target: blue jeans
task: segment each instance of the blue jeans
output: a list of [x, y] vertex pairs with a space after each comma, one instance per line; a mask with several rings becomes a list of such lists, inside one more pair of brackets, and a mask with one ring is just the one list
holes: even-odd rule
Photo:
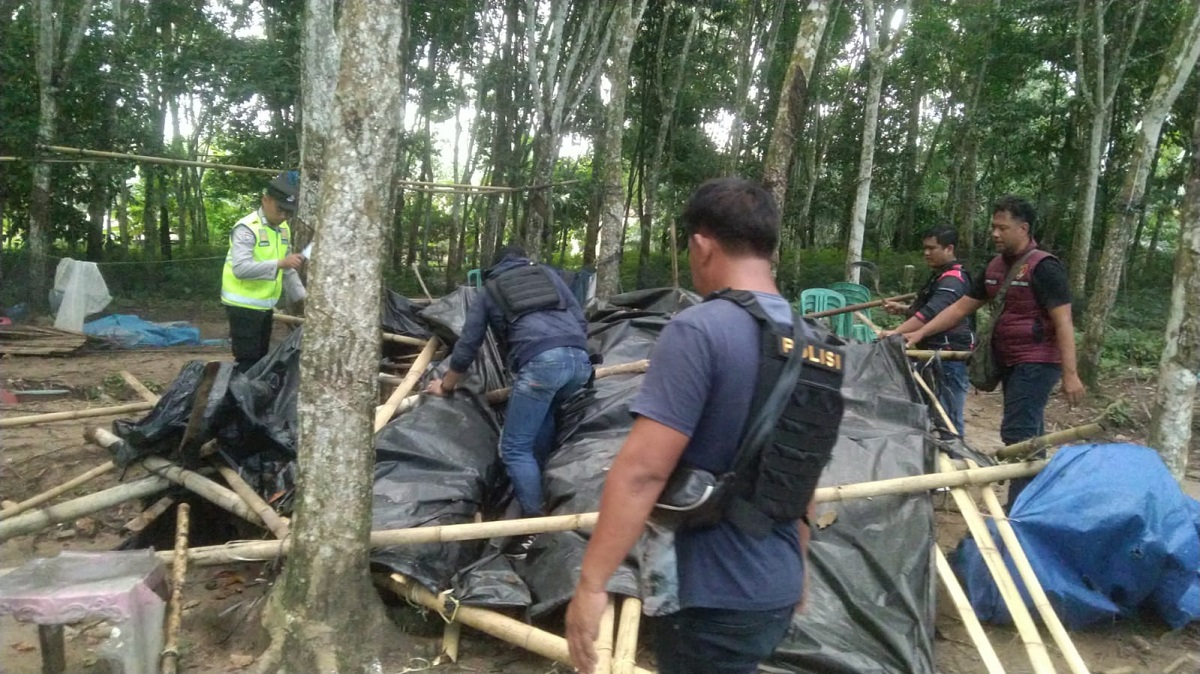
[[578, 348], [558, 347], [539, 353], [522, 366], [512, 387], [512, 395], [507, 405], [505, 425], [501, 436], [500, 451], [524, 517], [543, 515], [541, 470], [554, 446], [556, 436], [555, 409], [585, 384], [593, 371], [586, 352]]
[[765, 611], [743, 611], [707, 608], [689, 608], [657, 619], [655, 648], [658, 672], [662, 674], [749, 674], [757, 671], [759, 663], [771, 655], [787, 633], [795, 608], [790, 607]]
[[961, 437], [965, 432], [964, 417], [965, 401], [969, 386], [969, 382], [966, 363], [962, 361], [941, 361], [942, 375], [939, 381], [938, 400], [950, 418]]
[[[1002, 377], [1004, 408], [1000, 431], [1002, 442], [1007, 445], [1030, 439], [1044, 434], [1044, 412], [1051, 393], [1061, 376], [1061, 365], [1054, 363], [1021, 363], [1005, 368]], [[1032, 478], [1016, 478], [1011, 481], [1006, 508], [1011, 508], [1021, 491], [1028, 485]], [[1045, 455], [1044, 449], [1028, 458], [1039, 458]]]

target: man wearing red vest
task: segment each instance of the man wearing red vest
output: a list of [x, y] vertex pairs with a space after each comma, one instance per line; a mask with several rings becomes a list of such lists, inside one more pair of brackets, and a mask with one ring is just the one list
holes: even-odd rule
[[[1065, 268], [1056, 257], [1038, 247], [1031, 234], [1036, 222], [1036, 212], [1028, 201], [1012, 195], [1000, 198], [993, 206], [992, 236], [998, 255], [991, 260], [983, 274], [976, 277], [969, 293], [920, 328], [905, 335], [910, 345], [952, 327], [996, 296], [1014, 263], [1021, 262], [1005, 295], [1003, 310], [996, 319], [992, 342], [997, 360], [1002, 369], [1004, 409], [1000, 432], [1002, 441], [1007, 445], [1044, 434], [1044, 413], [1051, 391], [1061, 378], [1063, 394], [1072, 406], [1083, 399], [1084, 387], [1078, 375], [1069, 283]], [[1012, 505], [1030, 479], [1013, 480], [1009, 490], [1008, 507]]]

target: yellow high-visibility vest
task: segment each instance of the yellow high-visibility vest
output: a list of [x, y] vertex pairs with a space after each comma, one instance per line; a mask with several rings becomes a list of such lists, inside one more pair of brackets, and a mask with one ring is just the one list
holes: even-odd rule
[[284, 269], [280, 268], [272, 279], [240, 279], [233, 272], [232, 254], [233, 250], [232, 241], [233, 232], [240, 226], [246, 226], [254, 233], [256, 240], [252, 256], [256, 262], [281, 260], [289, 253], [290, 229], [286, 222], [280, 224], [278, 231], [269, 226], [257, 210], [241, 219], [230, 232], [231, 244], [223, 269], [221, 297], [222, 304], [258, 310], [269, 310], [274, 308], [282, 294]]

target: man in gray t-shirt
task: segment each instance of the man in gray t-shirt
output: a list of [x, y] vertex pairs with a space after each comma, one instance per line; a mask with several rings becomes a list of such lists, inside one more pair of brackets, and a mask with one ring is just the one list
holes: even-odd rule
[[[742, 308], [728, 301], [709, 301], [681, 312], [665, 328], [656, 345], [645, 380], [632, 409], [637, 419], [609, 473], [601, 501], [600, 517], [584, 557], [579, 582], [567, 615], [567, 634], [573, 662], [580, 672], [591, 672], [595, 664], [593, 645], [607, 600], [605, 585], [639, 538], [651, 510], [673, 470], [680, 462], [721, 474], [731, 467], [749, 416], [759, 368], [761, 342], [757, 322]], [[781, 641], [802, 598], [808, 527], [799, 522], [781, 522], [765, 538], [753, 538], [728, 522], [709, 527], [684, 530], [677, 535], [680, 611], [659, 619], [656, 647], [659, 672], [753, 672]], [[772, 321], [791, 327], [791, 309], [779, 294], [771, 272], [771, 258], [779, 239], [779, 211], [771, 195], [753, 182], [729, 178], [705, 182], [690, 199], [682, 216], [689, 242], [689, 262], [695, 287], [702, 295], [726, 288], [752, 291]]]

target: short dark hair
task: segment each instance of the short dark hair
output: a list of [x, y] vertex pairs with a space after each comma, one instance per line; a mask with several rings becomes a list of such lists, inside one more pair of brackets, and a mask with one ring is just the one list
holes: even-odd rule
[[1000, 197], [993, 204], [992, 215], [1001, 212], [1008, 212], [1013, 218], [1027, 223], [1029, 227], [1029, 233], [1031, 237], [1037, 224], [1037, 212], [1033, 205], [1025, 199], [1011, 194]]
[[504, 259], [509, 257], [520, 258], [524, 258], [528, 256], [523, 248], [516, 244], [511, 243], [498, 249], [493, 256], [492, 265], [494, 267], [500, 264]]
[[739, 178], [728, 177], [705, 181], [692, 195], [684, 208], [681, 218], [687, 237], [700, 231], [716, 238], [727, 252], [735, 254], [750, 254], [769, 259], [774, 253], [780, 239], [780, 212], [774, 197], [759, 184]]
[[958, 239], [958, 232], [953, 228], [946, 225], [940, 225], [928, 229], [922, 233], [922, 240], [930, 238], [935, 238], [940, 246], [945, 247], [953, 245], [957, 247]]

